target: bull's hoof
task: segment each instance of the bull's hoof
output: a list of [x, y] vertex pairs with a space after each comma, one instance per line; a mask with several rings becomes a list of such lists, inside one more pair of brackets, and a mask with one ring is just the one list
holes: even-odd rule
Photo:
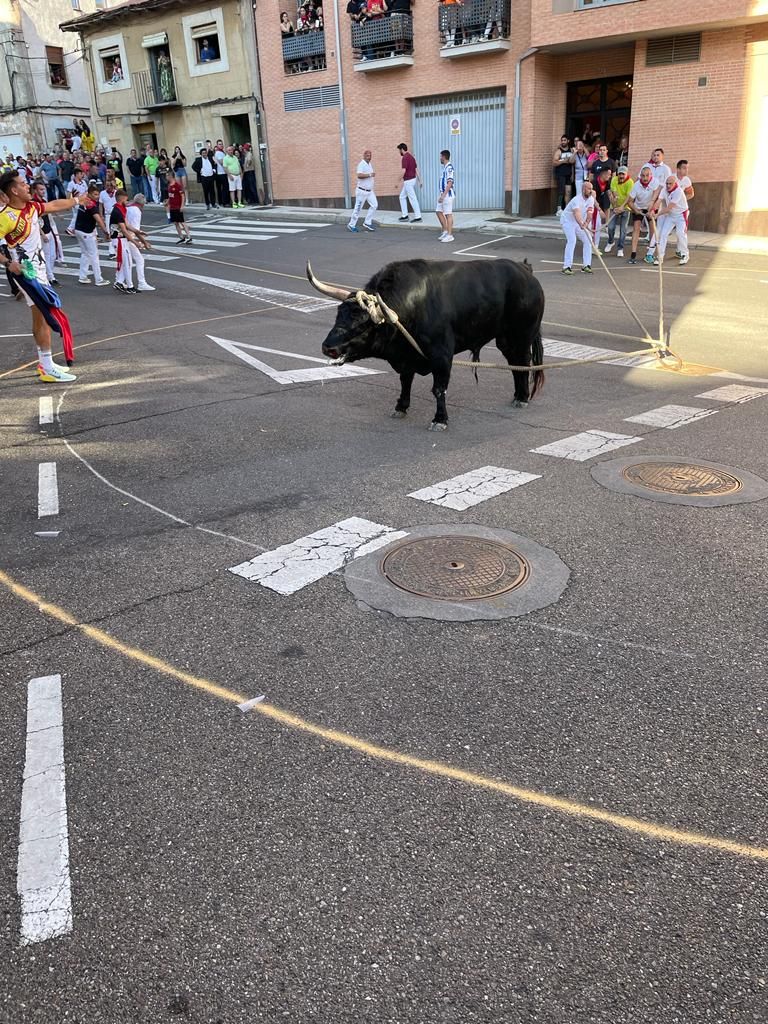
[[529, 403], [526, 401], [524, 401], [514, 398], [511, 404], [513, 408], [522, 408], [527, 407]]
[[439, 422], [433, 421], [430, 425], [428, 429], [431, 431], [444, 431], [448, 429], [448, 424], [443, 422]]
[[395, 409], [391, 414], [391, 418], [400, 419], [406, 417], [407, 413], [405, 410]]

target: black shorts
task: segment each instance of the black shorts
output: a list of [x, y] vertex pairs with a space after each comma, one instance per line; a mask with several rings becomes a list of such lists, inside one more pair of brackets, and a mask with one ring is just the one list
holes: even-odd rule
[[184, 223], [184, 215], [182, 210], [169, 210], [169, 216], [171, 223]]
[[648, 212], [647, 209], [639, 212], [632, 212], [632, 220], [633, 224], [642, 221], [646, 217]]

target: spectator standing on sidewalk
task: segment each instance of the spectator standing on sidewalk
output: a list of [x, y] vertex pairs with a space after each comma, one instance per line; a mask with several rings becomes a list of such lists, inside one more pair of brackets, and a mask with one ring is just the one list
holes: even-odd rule
[[436, 207], [437, 216], [443, 230], [438, 240], [445, 243], [454, 241], [453, 231], [453, 208], [455, 196], [455, 170], [450, 160], [450, 151], [444, 149], [440, 154], [441, 167], [440, 190]]
[[253, 206], [259, 205], [259, 198], [256, 180], [255, 163], [255, 159], [252, 147], [250, 143], [246, 143], [243, 148], [244, 149], [243, 164], [243, 197], [246, 203]]
[[575, 151], [571, 146], [568, 136], [562, 135], [558, 146], [555, 150], [553, 160], [553, 169], [557, 190], [557, 195], [555, 215], [559, 216], [565, 208], [571, 197], [571, 190], [574, 177]]
[[584, 181], [589, 179], [588, 151], [581, 139], [575, 141], [574, 152], [574, 169], [575, 195], [581, 195], [581, 187]]
[[410, 202], [414, 215], [412, 223], [422, 222], [422, 217], [414, 183], [418, 180], [419, 187], [422, 188], [422, 181], [415, 158], [409, 151], [406, 143], [400, 143], [397, 148], [401, 155], [401, 165], [403, 172], [401, 180], [402, 186], [399, 196], [401, 211], [400, 221], [408, 221], [408, 202]]
[[45, 154], [43, 162], [41, 164], [41, 169], [45, 177], [47, 193], [47, 201], [52, 201], [59, 198], [66, 198], [62, 182], [59, 177], [59, 167], [51, 154]]
[[215, 180], [216, 180], [217, 197], [218, 205], [225, 207], [230, 205], [228, 181], [227, 173], [224, 167], [224, 158], [226, 154], [224, 149], [223, 140], [218, 139], [213, 152], [213, 156], [216, 172]]
[[620, 166], [610, 183], [610, 217], [607, 230], [608, 234], [608, 242], [605, 247], [604, 251], [606, 255], [613, 249], [616, 229], [618, 226], [619, 232], [618, 248], [616, 254], [617, 258], [623, 258], [626, 233], [630, 215], [628, 205], [629, 196], [634, 183], [629, 175], [627, 166]]
[[[207, 149], [202, 149], [199, 156], [200, 166], [198, 173], [203, 192], [204, 200], [207, 210], [214, 208], [218, 208], [218, 204], [216, 200], [216, 165], [211, 151]], [[194, 170], [197, 163], [197, 159], [193, 165]]]
[[133, 196], [140, 193], [145, 194], [144, 186], [143, 161], [138, 155], [136, 149], [132, 148], [126, 163], [130, 175], [131, 189]]
[[375, 172], [371, 163], [372, 153], [369, 149], [363, 152], [363, 159], [358, 163], [356, 171], [356, 180], [355, 205], [347, 229], [352, 232], [357, 232], [356, 224], [366, 202], [369, 207], [363, 225], [365, 229], [371, 232], [375, 230], [372, 222], [374, 214], [378, 207], [378, 203], [375, 193]]
[[160, 204], [160, 186], [157, 174], [160, 161], [157, 150], [153, 150], [148, 147], [146, 155], [144, 159], [144, 168], [151, 192], [151, 201], [156, 204]]
[[227, 176], [230, 204], [233, 209], [238, 209], [243, 208], [242, 197], [242, 170], [241, 165], [235, 153], [234, 146], [227, 146], [226, 154], [223, 159], [223, 165]]
[[604, 144], [600, 144], [596, 151], [596, 157], [590, 166], [590, 172], [592, 181], [595, 186], [603, 170], [607, 168], [610, 172], [608, 179], [609, 184], [612, 176], [616, 171], [617, 164], [608, 156], [608, 147]]

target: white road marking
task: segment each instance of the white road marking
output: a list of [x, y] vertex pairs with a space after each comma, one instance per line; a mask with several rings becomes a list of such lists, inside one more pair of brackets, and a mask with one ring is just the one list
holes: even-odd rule
[[30, 337], [34, 336], [30, 333], [21, 333], [15, 334], [0, 334], [0, 338], [15, 338]]
[[461, 511], [534, 480], [540, 479], [540, 475], [491, 466], [486, 466], [407, 494], [412, 498]]
[[728, 385], [696, 395], [697, 398], [704, 398], [716, 401], [741, 404], [768, 394], [768, 389], [760, 388], [752, 388], [739, 385]]
[[57, 477], [57, 464], [53, 462], [39, 463], [38, 472], [38, 518], [59, 514], [59, 503]]
[[152, 246], [152, 251], [157, 251], [163, 253], [174, 254], [178, 256], [189, 255], [205, 255], [216, 251], [215, 249], [199, 248], [184, 244], [184, 245], [159, 244], [153, 241]]
[[239, 224], [215, 225], [208, 222], [203, 222], [195, 224], [195, 231], [221, 231], [227, 233], [247, 234], [253, 232], [262, 232], [267, 231], [274, 235], [304, 233], [305, 228], [279, 225], [269, 222], [256, 222], [247, 225]]
[[53, 424], [53, 401], [51, 396], [41, 396], [39, 399], [39, 425]]
[[202, 284], [220, 288], [260, 300], [268, 304], [301, 312], [308, 313], [337, 306], [338, 302], [316, 295], [308, 295], [277, 290], [242, 282], [215, 278], [162, 268], [155, 268], [155, 273], [163, 273], [187, 279]]
[[[223, 240], [235, 241], [235, 244], [243, 244], [248, 241], [261, 241], [274, 239], [277, 235], [273, 234], [253, 233], [243, 234], [220, 231], [217, 229], [210, 229], [199, 227], [194, 231], [194, 236], [206, 242], [212, 242]], [[176, 231], [164, 230], [157, 234], [164, 235], [175, 235]]]
[[26, 752], [21, 804], [17, 874], [17, 890], [21, 900], [21, 945], [29, 944], [68, 934], [73, 928], [69, 864], [68, 828], [66, 806], [61, 675], [32, 678], [28, 687]]
[[[229, 340], [207, 335], [209, 339], [263, 373], [279, 384], [301, 383], [320, 380], [330, 380], [382, 373], [386, 371], [372, 369], [354, 364], [333, 366], [323, 359]], [[278, 355], [292, 359], [322, 364], [316, 367], [291, 370], [278, 370], [261, 360], [249, 354], [248, 350]]]
[[[679, 276], [698, 277], [698, 274], [691, 272], [683, 272], [679, 271], [665, 270], [663, 273], [664, 277], [671, 276]], [[646, 267], [647, 268], [641, 268], [641, 272], [650, 273], [654, 273], [658, 278], [658, 269]]]
[[289, 595], [341, 568], [354, 557], [367, 553], [408, 535], [401, 531], [357, 517], [352, 517], [230, 568], [229, 571], [251, 582], [256, 582], [282, 595]]
[[35, 536], [47, 538], [52, 538], [60, 536], [60, 531], [56, 530], [54, 531], [35, 531]]
[[674, 429], [715, 414], [719, 410], [713, 409], [706, 409], [670, 404], [634, 416], [626, 417], [625, 422], [639, 423], [669, 429]]
[[[116, 260], [112, 260], [107, 257], [106, 253], [100, 253], [100, 265], [103, 274], [111, 268], [116, 268]], [[171, 256], [157, 254], [153, 255], [150, 251], [143, 253], [145, 260], [154, 260], [158, 262], [166, 262], [176, 258]], [[71, 255], [67, 254], [72, 250], [65, 250], [65, 254], [61, 258], [65, 263], [76, 264], [80, 264], [80, 255], [73, 254]]]
[[533, 453], [567, 459], [580, 462], [625, 446], [640, 442], [643, 438], [597, 430], [589, 430], [559, 440], [555, 442], [530, 450]]
[[557, 360], [594, 358], [604, 354], [606, 358], [600, 361], [607, 364], [635, 367], [653, 366], [656, 362], [655, 356], [649, 346], [648, 355], [627, 356], [622, 354], [619, 350], [614, 350], [572, 342], [558, 341], [554, 339], [544, 338], [543, 342], [545, 355]]
[[210, 224], [215, 224], [226, 225], [233, 228], [240, 228], [244, 230], [249, 230], [251, 226], [264, 227], [278, 227], [299, 228], [303, 230], [309, 228], [322, 228], [332, 226], [328, 223], [308, 222], [287, 222], [267, 220], [256, 220], [244, 222], [233, 222], [227, 219], [218, 219], [204, 222]]
[[[237, 241], [215, 240], [211, 238], [207, 238], [202, 239], [203, 244], [212, 246], [214, 249], [243, 247], [247, 244], [245, 240]], [[152, 241], [152, 251], [156, 248], [161, 249], [166, 248], [167, 238], [159, 238], [160, 245], [156, 245], [155, 242], [158, 236], [154, 235]], [[193, 247], [183, 246], [174, 246], [171, 248], [180, 250], [179, 255], [184, 251], [191, 253]]]
[[[454, 255], [475, 255], [474, 250], [489, 245], [506, 240], [517, 236], [502, 236], [498, 238], [494, 238], [479, 244], [461, 249], [453, 252]], [[497, 259], [499, 255], [491, 254], [476, 254], [485, 258]]]

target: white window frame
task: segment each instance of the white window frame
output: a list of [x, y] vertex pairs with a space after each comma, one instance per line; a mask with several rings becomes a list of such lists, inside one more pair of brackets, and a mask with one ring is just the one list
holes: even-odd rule
[[[130, 89], [131, 85], [124, 39], [122, 33], [93, 39], [91, 46], [91, 56], [98, 92], [103, 95]], [[102, 51], [117, 48], [124, 77], [122, 82], [114, 84], [103, 80], [103, 64], [101, 55]]]
[[576, 9], [580, 11], [583, 10], [590, 10], [608, 6], [636, 2], [640, 2], [640, 0], [576, 0]]
[[[230, 70], [224, 24], [224, 20], [222, 8], [215, 8], [198, 12], [181, 18], [187, 56], [188, 70], [190, 77], [198, 77], [211, 74], [226, 72]], [[215, 24], [219, 45], [219, 60], [198, 64], [197, 57], [196, 37], [192, 34], [202, 26]]]

